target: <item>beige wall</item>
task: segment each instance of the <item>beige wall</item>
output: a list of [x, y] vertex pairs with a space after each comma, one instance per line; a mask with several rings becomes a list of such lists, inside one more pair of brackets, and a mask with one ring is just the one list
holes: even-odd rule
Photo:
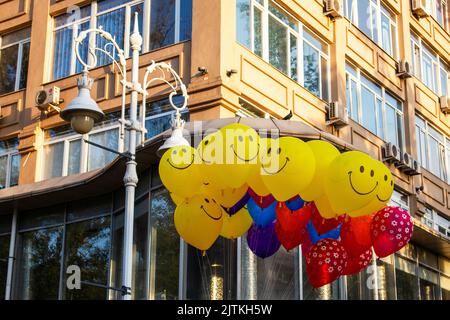
[[[243, 98], [274, 117], [280, 118], [292, 111], [295, 119], [304, 121], [314, 127], [333, 133], [363, 149], [380, 160], [383, 141], [356, 123], [337, 131], [325, 124], [326, 103], [236, 42], [235, 37], [235, 0], [193, 0], [193, 20], [192, 41], [181, 43], [141, 56], [141, 73], [151, 61], [170, 61], [188, 85], [190, 100], [191, 120], [233, 116], [239, 108], [239, 98]], [[34, 95], [38, 89], [54, 85], [62, 88], [63, 109], [76, 94], [76, 75], [50, 83], [46, 82], [51, 61], [51, 16], [64, 12], [67, 6], [89, 2], [73, 0], [13, 0], [0, 2], [0, 35], [13, 30], [32, 25], [30, 62], [27, 89], [0, 97], [2, 116], [0, 120], [0, 137], [19, 136], [22, 156], [20, 184], [34, 182], [36, 175], [37, 151], [42, 140], [42, 130], [59, 125], [63, 123], [57, 114], [45, 116], [38, 111], [34, 104]], [[450, 119], [439, 110], [438, 97], [417, 79], [400, 80], [395, 74], [396, 61], [371, 41], [345, 18], [332, 21], [323, 15], [323, 5], [321, 0], [277, 0], [286, 10], [330, 44], [331, 76], [331, 100], [345, 104], [345, 61], [350, 61], [404, 101], [407, 151], [416, 156], [414, 129], [414, 115], [416, 110], [450, 137]], [[383, 0], [398, 16], [399, 46], [399, 57], [410, 61], [410, 28], [426, 41], [450, 64], [450, 35], [431, 18], [418, 20], [410, 14], [410, 0]], [[415, 208], [415, 187], [423, 184], [425, 189], [419, 200], [430, 204], [440, 211], [450, 216], [450, 186], [425, 170], [421, 177], [411, 178], [392, 168], [398, 186], [413, 195], [411, 199]], [[120, 86], [117, 76], [109, 66], [93, 70], [92, 75], [96, 80], [92, 95], [106, 112], [120, 108]], [[151, 88], [152, 100], [165, 94], [162, 85]], [[208, 75], [198, 75], [197, 67], [207, 67]], [[228, 69], [237, 69], [238, 73], [228, 78], [227, 73]]]

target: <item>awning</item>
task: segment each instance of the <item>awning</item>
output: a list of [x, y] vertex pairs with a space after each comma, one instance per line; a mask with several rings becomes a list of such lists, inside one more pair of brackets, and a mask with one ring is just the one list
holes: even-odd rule
[[446, 257], [450, 259], [450, 239], [446, 237], [437, 231], [427, 226], [418, 220], [414, 219], [414, 228], [412, 240], [413, 242], [438, 254]]
[[[101, 169], [81, 174], [55, 178], [35, 183], [22, 185], [0, 190], [0, 214], [6, 214], [11, 212], [16, 205], [19, 210], [26, 210], [49, 206], [57, 204], [103, 194], [117, 189], [122, 185], [122, 181], [125, 171], [126, 158], [118, 156], [113, 162]], [[316, 129], [302, 122], [271, 119], [240, 118], [241, 117], [190, 122], [185, 125], [186, 135], [190, 135], [194, 144], [198, 143], [203, 134], [232, 123], [240, 123], [245, 124], [257, 130], [263, 130], [269, 133], [281, 136], [292, 136], [308, 140], [314, 139], [327, 141], [335, 145], [342, 150], [354, 150], [355, 148], [341, 139], [330, 134]], [[138, 147], [136, 157], [138, 165], [138, 174], [152, 165], [158, 163], [156, 152], [165, 139], [171, 135], [171, 129], [147, 140], [144, 145]]]

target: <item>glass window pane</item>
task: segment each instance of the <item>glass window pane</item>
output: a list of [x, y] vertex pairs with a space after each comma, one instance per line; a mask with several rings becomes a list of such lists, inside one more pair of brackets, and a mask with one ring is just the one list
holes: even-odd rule
[[111, 212], [112, 202], [112, 198], [110, 194], [105, 195], [92, 197], [83, 199], [83, 201], [75, 201], [68, 204], [67, 209], [67, 221], [71, 221], [99, 216], [109, 215]]
[[64, 142], [56, 143], [44, 146], [44, 167], [43, 178], [46, 179], [50, 179], [50, 178], [62, 176], [64, 148]]
[[[117, 155], [106, 150], [101, 149], [92, 145], [89, 145], [88, 158], [88, 171], [94, 170], [103, 167], [111, 162]], [[118, 129], [109, 130], [89, 135], [89, 140], [95, 143], [100, 144], [107, 147], [111, 149], [118, 150], [119, 133]]]
[[134, 0], [99, 0], [98, 3], [98, 12], [102, 12], [127, 3], [132, 1]]
[[396, 256], [396, 281], [397, 295], [397, 299], [402, 300], [413, 300], [419, 298], [419, 294], [417, 277], [416, 263]]
[[56, 28], [72, 23], [76, 22], [75, 23], [79, 20], [89, 17], [91, 12], [91, 7], [90, 5], [86, 5], [86, 6], [79, 8], [79, 11], [74, 11], [63, 14], [56, 17], [55, 18], [55, 26]]
[[369, 0], [358, 0], [358, 28], [363, 32], [370, 37], [371, 35], [371, 30], [370, 9], [370, 5]]
[[450, 300], [450, 277], [442, 276], [441, 275], [440, 282], [442, 293], [442, 300]]
[[192, 0], [181, 0], [180, 7], [180, 12], [181, 10], [180, 17], [180, 41], [188, 40], [191, 39], [192, 27]]
[[16, 299], [34, 300], [43, 299], [58, 299], [58, 292], [59, 288], [61, 255], [63, 227], [48, 229], [43, 229], [19, 234], [17, 247], [19, 251], [16, 268], [16, 287], [14, 291]]
[[297, 54], [298, 56], [297, 47], [297, 37], [292, 34], [290, 36], [290, 77], [294, 80], [298, 81], [297, 72]]
[[54, 47], [53, 62], [53, 79], [58, 79], [70, 75], [71, 71], [72, 53], [72, 49], [67, 48], [72, 48], [73, 34], [72, 27], [67, 27], [62, 29], [55, 31]]
[[[97, 27], [102, 27], [106, 31], [110, 33], [121, 48], [125, 47], [124, 46], [125, 24], [125, 7], [109, 12], [102, 14], [97, 17]], [[104, 48], [112, 57], [117, 57], [117, 53], [115, 49], [112, 45], [107, 45], [109, 41], [97, 34], [96, 41], [96, 47], [100, 48]], [[108, 57], [105, 53], [97, 51], [97, 66], [105, 65], [112, 63], [112, 59]]]
[[[250, 49], [251, 48], [250, 37], [250, 0], [236, 0], [236, 37], [237, 41], [245, 46]], [[256, 20], [256, 14], [255, 17]]]
[[362, 110], [362, 125], [367, 129], [374, 133], [376, 132], [375, 106], [375, 95], [364, 86], [361, 87]]
[[281, 11], [276, 4], [272, 1], [270, 1], [269, 4], [269, 9], [270, 13], [271, 13], [279, 19], [285, 24], [296, 31], [298, 31], [298, 29], [297, 22], [289, 16]]
[[[262, 14], [261, 10], [260, 10], [255, 7], [254, 10], [254, 53], [261, 57], [262, 57]], [[292, 47], [292, 42], [291, 45]]]
[[320, 97], [320, 80], [319, 57], [319, 52], [315, 49], [305, 42], [303, 47], [304, 71], [304, 87], [306, 88], [314, 94]]
[[[81, 280], [97, 284], [108, 285], [108, 275], [110, 251], [111, 232], [110, 221], [110, 217], [103, 217], [96, 219], [67, 225], [66, 232], [64, 266], [65, 270], [69, 265], [75, 265], [79, 267], [81, 271]], [[100, 288], [83, 284], [80, 290], [70, 290], [66, 288], [64, 299], [70, 300], [87, 299], [107, 299], [107, 290]], [[66, 273], [64, 273], [64, 283], [66, 283]]]
[[8, 167], [8, 157], [7, 155], [5, 156], [0, 157], [0, 189], [2, 189], [6, 188], [6, 183], [7, 183], [6, 179]]
[[11, 232], [12, 216], [12, 214], [1, 214], [0, 217], [0, 234], [3, 234]]
[[382, 41], [381, 45], [384, 50], [389, 54], [392, 55], [393, 53], [392, 43], [391, 34], [392, 34], [390, 29], [391, 25], [391, 23], [389, 19], [383, 14], [381, 14], [381, 23]]
[[429, 152], [430, 156], [436, 161], [429, 161], [429, 167], [428, 169], [434, 174], [439, 177], [441, 177], [441, 163], [440, 159], [441, 155], [440, 146], [438, 142], [430, 136], [428, 138], [428, 144]]
[[[385, 139], [384, 126], [383, 110], [382, 106], [383, 104], [381, 100], [377, 98], [376, 102], [377, 106], [376, 105], [377, 117], [377, 132], [376, 134], [383, 139]], [[394, 143], [397, 145], [399, 144]]]
[[394, 277], [395, 272], [394, 267], [392, 263], [392, 257], [388, 257], [383, 259], [377, 259], [377, 265], [378, 287], [378, 294], [379, 300], [391, 300], [395, 299], [395, 275]]
[[[88, 61], [88, 56], [89, 44], [88, 37], [86, 37], [84, 41], [79, 45], [79, 49], [80, 55], [82, 60], [86, 62]], [[84, 31], [90, 28], [90, 23], [91, 22], [87, 21], [78, 25], [77, 26], [77, 36], [78, 36], [80, 32]], [[81, 72], [84, 68], [84, 66], [79, 62], [78, 58], [74, 57], [76, 61], [75, 72], [77, 73]], [[72, 54], [76, 55], [75, 51], [74, 53]], [[67, 54], [67, 49], [66, 52]], [[74, 49], [75, 50], [75, 46]]]
[[[242, 285], [241, 289], [243, 294], [243, 299], [268, 300], [294, 300], [299, 299], [299, 262], [298, 249], [286, 251], [282, 246], [275, 255], [265, 259], [261, 259], [253, 254], [248, 247], [246, 239], [242, 239], [243, 244], [241, 253], [242, 257]], [[278, 272], [273, 271], [278, 270]]]
[[442, 96], [447, 96], [448, 92], [448, 73], [446, 69], [441, 68], [440, 71], [441, 91], [440, 94]]
[[351, 86], [352, 96], [351, 94], [352, 103], [351, 116], [354, 120], [358, 122], [359, 120], [358, 111], [359, 107], [358, 92], [357, 87], [357, 83], [353, 80], [351, 80]]
[[17, 72], [18, 50], [19, 45], [14, 45], [0, 50], [0, 94], [11, 92], [15, 90], [16, 76]]
[[7, 275], [8, 263], [9, 251], [10, 235], [0, 236], [0, 300], [4, 300], [5, 298], [5, 294]]
[[80, 173], [81, 159], [81, 139], [77, 139], [79, 140], [74, 140], [69, 142], [69, 151], [68, 162], [69, 160], [68, 167], [68, 175], [71, 175]]
[[22, 55], [21, 60], [22, 58], [21, 65], [20, 75], [19, 86], [18, 90], [25, 88], [26, 86], [28, 69], [29, 55], [30, 46], [30, 42], [28, 42], [23, 44], [22, 49]]
[[439, 299], [438, 274], [432, 270], [420, 267], [419, 269], [420, 285], [420, 296], [421, 300], [435, 300]]
[[286, 27], [271, 16], [269, 16], [269, 60], [271, 64], [283, 73], [288, 74], [287, 63], [287, 31]]
[[219, 237], [210, 249], [204, 255], [201, 251], [191, 246], [188, 246], [187, 271], [187, 299], [206, 300], [229, 300], [236, 299], [236, 241], [232, 241]]
[[326, 60], [322, 55], [321, 60], [321, 76], [320, 74], [321, 82], [321, 98], [326, 101], [328, 101], [328, 75], [328, 60]]
[[20, 166], [21, 156], [17, 154], [11, 157], [10, 179], [9, 187], [10, 185], [10, 187], [18, 185], [20, 172]]
[[393, 109], [390, 105], [386, 104], [386, 120], [387, 136], [386, 138], [387, 142], [390, 142], [398, 146], [399, 146], [399, 140], [397, 134], [398, 134], [397, 123], [397, 114], [394, 108]]
[[151, 5], [151, 15], [150, 38], [150, 49], [153, 50], [175, 43], [175, 0], [152, 0]]
[[375, 283], [374, 268], [371, 264], [367, 269], [360, 272], [347, 277], [347, 300], [375, 300]]
[[50, 207], [21, 212], [18, 218], [18, 227], [19, 231], [33, 228], [44, 227], [52, 226], [64, 223], [64, 216], [65, 206], [53, 206], [55, 207]]
[[[134, 30], [135, 14], [138, 13], [138, 29], [141, 36], [143, 35], [143, 19], [144, 3], [140, 3], [131, 7], [130, 12], [130, 35], [132, 34]], [[132, 54], [132, 50], [131, 45], [129, 51], [129, 56], [133, 55]], [[141, 45], [141, 51], [139, 52], [142, 52], [143, 48]]]
[[[151, 293], [154, 299], [162, 299], [167, 300], [178, 299], [179, 271], [180, 238], [175, 228], [172, 215], [175, 209], [175, 206], [172, 201], [167, 190], [162, 188], [152, 192], [151, 199], [151, 238], [152, 244], [151, 259], [153, 274], [151, 275], [154, 281], [151, 287]], [[208, 250], [208, 254], [214, 255], [213, 251]], [[197, 289], [200, 283], [195, 283]]]

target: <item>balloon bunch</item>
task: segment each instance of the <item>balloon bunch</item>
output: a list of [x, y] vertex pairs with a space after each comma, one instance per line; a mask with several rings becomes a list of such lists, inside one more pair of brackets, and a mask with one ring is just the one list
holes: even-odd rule
[[201, 250], [208, 250], [219, 236], [234, 240], [246, 234], [248, 246], [258, 257], [265, 258], [274, 255], [282, 244], [288, 251], [300, 245], [307, 262], [306, 270], [312, 285], [316, 287], [332, 282], [340, 276], [357, 272], [368, 266], [372, 258], [372, 246], [379, 257], [387, 256], [398, 250], [408, 242], [412, 234], [412, 224], [410, 215], [401, 209], [386, 206], [393, 192], [393, 178], [388, 168], [382, 163], [361, 152], [355, 151], [341, 153], [330, 143], [317, 140], [305, 142], [295, 137], [263, 138], [252, 128], [239, 124], [230, 124], [205, 137], [196, 148], [184, 146], [171, 148], [161, 158], [159, 168], [160, 177], [177, 206], [174, 215], [175, 227], [182, 238], [191, 245]]

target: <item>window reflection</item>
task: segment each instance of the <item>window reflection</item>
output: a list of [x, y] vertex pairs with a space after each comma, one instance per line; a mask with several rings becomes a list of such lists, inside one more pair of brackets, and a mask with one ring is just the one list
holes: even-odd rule
[[17, 266], [15, 274], [16, 278], [16, 299], [31, 299], [35, 300], [50, 299], [58, 299], [59, 282], [63, 227], [53, 228], [27, 232], [19, 234], [17, 246], [20, 252], [17, 256]]
[[377, 265], [378, 289], [378, 300], [392, 300], [396, 298], [395, 272], [393, 263], [391, 255], [389, 257], [381, 259], [377, 259], [376, 263]]
[[409, 300], [418, 299], [418, 285], [416, 273], [417, 273], [415, 263], [403, 258], [396, 256], [396, 281], [397, 295], [397, 299], [402, 300]]
[[281, 246], [276, 254], [266, 259], [262, 259], [254, 255], [248, 247], [246, 239], [242, 239], [241, 259], [242, 259], [241, 265], [242, 283], [241, 288], [242, 292], [241, 294], [243, 299], [262, 300], [270, 299], [281, 300], [290, 300], [299, 299], [300, 295], [299, 288], [299, 275], [298, 270], [299, 264], [298, 253], [298, 249], [287, 251]]
[[187, 299], [204, 300], [229, 300], [236, 299], [236, 242], [220, 237], [211, 248], [204, 253], [193, 247], [188, 245], [187, 270]]
[[[68, 225], [66, 229], [65, 256], [65, 269], [71, 265], [79, 266], [81, 270], [81, 280], [103, 285], [107, 285], [108, 282], [107, 277], [109, 267], [110, 249], [110, 236], [111, 230], [109, 217], [104, 217]], [[82, 283], [81, 290], [65, 290], [65, 299], [71, 300], [80, 299], [106, 299], [107, 290], [83, 284]]]

